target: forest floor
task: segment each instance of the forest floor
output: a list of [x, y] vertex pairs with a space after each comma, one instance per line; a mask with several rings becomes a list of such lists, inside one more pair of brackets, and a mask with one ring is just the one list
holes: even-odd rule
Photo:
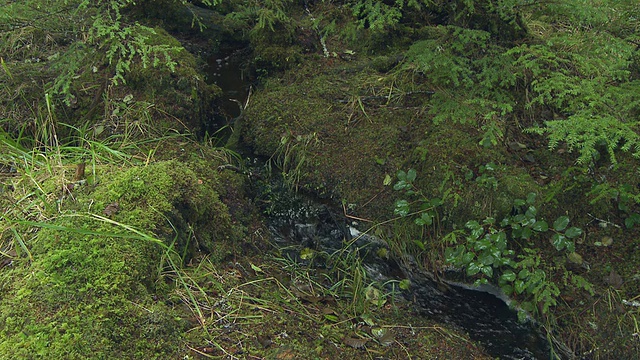
[[[487, 352], [459, 328], [422, 317], [410, 302], [369, 278], [356, 257], [327, 254], [336, 266], [325, 270], [292, 260], [278, 247], [266, 220], [277, 193], [268, 180], [276, 172], [292, 190], [312, 195], [347, 221], [389, 243], [387, 257], [417, 265], [439, 277], [460, 269], [450, 257], [469, 243], [477, 244], [469, 256], [478, 256], [486, 246], [472, 236], [474, 220], [489, 237], [502, 232], [497, 224], [507, 219], [510, 253], [496, 245], [495, 258], [518, 261], [518, 275], [490, 265], [460, 272], [455, 280], [470, 283], [481, 278], [496, 283], [506, 279], [514, 283], [508, 295], [538, 321], [557, 349], [567, 349], [582, 359], [634, 359], [640, 352], [640, 293], [640, 229], [629, 221], [637, 184], [637, 158], [622, 152], [614, 166], [604, 156], [587, 167], [577, 164], [570, 148], [563, 145], [550, 150], [543, 136], [527, 132], [517, 123], [506, 125], [493, 145], [485, 146], [485, 128], [476, 122], [441, 123], [431, 118], [432, 95], [458, 91], [442, 87], [431, 88], [423, 73], [398, 67], [413, 41], [421, 36], [440, 36], [444, 27], [398, 31], [390, 41], [372, 36], [357, 44], [334, 31], [321, 38], [309, 10], [296, 6], [289, 22], [252, 31], [242, 28], [241, 18], [201, 9], [195, 12], [212, 22], [204, 33], [192, 30], [193, 9], [173, 12], [141, 4], [128, 14], [153, 27], [131, 27], [120, 34], [131, 43], [149, 41], [162, 49], [155, 59], [167, 66], [140, 62], [118, 63], [126, 71], [120, 85], [110, 82], [115, 66], [104, 49], [127, 52], [108, 40], [100, 47], [90, 41], [82, 25], [98, 13], [70, 10], [61, 4], [47, 4], [51, 16], [41, 16], [38, 1], [7, 2], [11, 14], [34, 18], [36, 26], [17, 26], [3, 33], [0, 103], [0, 358], [75, 358], [376, 359], [491, 359]], [[249, 76], [241, 115], [231, 119], [221, 105], [224, 91], [207, 78], [206, 57], [224, 47], [238, 47]], [[229, 149], [212, 132], [227, 124], [247, 152], [241, 153], [235, 141]], [[315, 15], [344, 20], [343, 10], [327, 1], [313, 8]], [[532, 227], [530, 236], [515, 237], [514, 230]], [[267, 159], [258, 171], [248, 158]], [[308, 255], [301, 246], [298, 259]]]

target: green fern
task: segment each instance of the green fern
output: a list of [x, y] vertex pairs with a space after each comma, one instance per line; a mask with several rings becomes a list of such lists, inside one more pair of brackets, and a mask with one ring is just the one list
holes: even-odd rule
[[366, 0], [356, 2], [352, 7], [353, 14], [358, 18], [358, 28], [369, 28], [375, 31], [382, 31], [396, 24], [402, 16], [401, 10], [404, 5], [405, 1], [401, 0], [396, 0], [394, 5], [388, 5], [381, 1]]
[[84, 61], [87, 56], [87, 47], [83, 44], [78, 42], [71, 45], [67, 51], [61, 55], [55, 55], [57, 61], [53, 62], [51, 67], [58, 75], [53, 81], [51, 90], [52, 93], [61, 95], [64, 103], [68, 106], [70, 106], [75, 97], [72, 93], [71, 88], [74, 80], [79, 72], [83, 71]]
[[424, 76], [428, 87], [440, 89], [428, 100], [429, 113], [435, 123], [450, 121], [460, 123], [481, 123], [488, 132], [485, 137], [490, 140], [484, 144], [497, 144], [498, 135], [504, 132], [496, 127], [500, 119], [509, 116], [515, 109], [516, 103], [511, 90], [517, 80], [510, 70], [513, 57], [502, 48], [492, 43], [491, 34], [481, 30], [464, 29], [456, 26], [440, 26], [433, 31], [431, 39], [417, 41], [410, 48], [406, 55], [404, 71], [418, 72]]
[[267, 28], [272, 31], [276, 31], [274, 26], [278, 23], [286, 24], [290, 22], [290, 19], [285, 10], [290, 1], [286, 0], [268, 0], [270, 1], [265, 1], [259, 6], [255, 8], [257, 19], [256, 30], [261, 30]]
[[608, 155], [611, 162], [616, 163], [615, 150], [621, 150], [627, 152], [631, 152], [634, 157], [640, 158], [640, 136], [638, 132], [640, 128], [640, 121], [624, 122], [612, 116], [595, 117], [582, 115], [574, 115], [565, 120], [554, 120], [545, 122], [545, 127], [527, 129], [529, 132], [549, 135], [549, 149], [556, 149], [561, 143], [565, 143], [570, 151], [576, 151], [580, 154], [576, 162], [582, 165], [588, 165], [601, 156], [600, 152], [605, 151]]
[[548, 135], [549, 146], [552, 150], [565, 143], [569, 151], [575, 151], [579, 154], [577, 160], [578, 164], [589, 165], [604, 152], [612, 163], [616, 163], [615, 151], [632, 152], [634, 157], [640, 157], [640, 141], [638, 133], [638, 115], [640, 111], [640, 81], [630, 79], [635, 53], [632, 45], [622, 39], [603, 32], [576, 30], [571, 32], [559, 31], [548, 35], [546, 43], [516, 46], [508, 52], [517, 58], [513, 62], [516, 77], [528, 89], [525, 107], [534, 111], [543, 107], [551, 108], [557, 116], [551, 119], [544, 119], [544, 128], [539, 125], [528, 130], [532, 133]]
[[149, 39], [156, 34], [155, 29], [136, 23], [127, 25], [121, 14], [121, 10], [127, 6], [135, 3], [131, 0], [109, 1], [105, 8], [106, 12], [99, 12], [95, 18], [89, 33], [88, 42], [104, 50], [109, 64], [115, 69], [111, 80], [114, 85], [125, 82], [124, 75], [130, 70], [133, 63], [139, 61], [145, 68], [151, 65], [155, 67], [161, 63], [173, 71], [176, 64], [172, 56], [182, 51], [182, 47], [173, 47], [166, 45], [151, 45]]

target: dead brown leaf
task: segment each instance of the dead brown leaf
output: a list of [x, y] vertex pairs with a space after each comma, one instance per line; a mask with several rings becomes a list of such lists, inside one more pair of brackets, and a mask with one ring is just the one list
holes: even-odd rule
[[370, 339], [364, 338], [360, 338], [358, 339], [346, 336], [343, 340], [343, 343], [354, 348], [360, 348], [364, 347], [369, 340]]
[[624, 282], [622, 277], [612, 269], [608, 276], [604, 276], [604, 281], [611, 286], [616, 289], [620, 289], [622, 286]]
[[119, 204], [118, 202], [114, 202], [106, 206], [103, 212], [107, 217], [109, 217], [113, 215], [119, 211]]
[[81, 163], [77, 165], [75, 174], [74, 179], [74, 181], [79, 181], [85, 178], [85, 163]]

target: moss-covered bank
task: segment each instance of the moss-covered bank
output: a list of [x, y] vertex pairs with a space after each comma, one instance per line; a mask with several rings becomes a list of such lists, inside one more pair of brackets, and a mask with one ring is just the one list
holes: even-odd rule
[[[97, 166], [90, 182], [76, 186], [68, 194], [58, 188], [53, 177], [39, 185], [52, 191], [47, 196], [60, 196], [58, 214], [32, 212], [38, 221], [30, 223], [5, 216], [5, 221], [15, 220], [18, 228], [32, 227], [28, 243], [30, 255], [25, 254], [0, 270], [3, 288], [0, 306], [1, 351], [3, 358], [28, 358], [34, 356], [69, 358], [175, 358], [183, 351], [182, 336], [187, 327], [184, 311], [179, 310], [166, 298], [172, 286], [167, 274], [171, 275], [199, 252], [206, 252], [221, 260], [230, 255], [234, 244], [242, 234], [242, 229], [233, 223], [227, 207], [220, 201], [218, 193], [223, 185], [213, 163], [169, 161], [122, 168], [112, 166]], [[10, 208], [14, 193], [3, 196], [3, 208]], [[28, 196], [36, 207], [48, 205]], [[15, 185], [28, 184], [29, 179], [21, 179]]]
[[[589, 44], [589, 31], [569, 33], [564, 28], [546, 32], [529, 31], [563, 12], [545, 5], [536, 11], [516, 10], [517, 20], [509, 25], [523, 27], [503, 38], [483, 21], [464, 23], [463, 17], [439, 17], [437, 12], [398, 13], [402, 19], [384, 29], [374, 29], [374, 16], [361, 9], [360, 17], [337, 24], [323, 23], [330, 30], [317, 42], [330, 45], [325, 57], [318, 46], [313, 53], [300, 52], [293, 65], [267, 78], [253, 95], [245, 114], [245, 140], [257, 152], [279, 165], [291, 185], [341, 204], [347, 218], [389, 240], [398, 256], [412, 255], [436, 272], [451, 268], [445, 259], [445, 249], [455, 244], [469, 249], [470, 259], [482, 252], [484, 244], [476, 247], [465, 223], [478, 220], [483, 234], [501, 232], [500, 220], [525, 215], [524, 200], [536, 193], [532, 216], [546, 224], [520, 239], [516, 234], [526, 223], [502, 228], [512, 250], [514, 263], [539, 271], [541, 279], [528, 293], [523, 290], [509, 292], [517, 301], [538, 303], [527, 308], [573, 351], [600, 357], [636, 357], [640, 348], [636, 338], [639, 310], [627, 299], [637, 299], [638, 267], [635, 254], [639, 245], [637, 223], [640, 200], [637, 183], [637, 128], [621, 121], [608, 122], [609, 110], [579, 118], [573, 110], [594, 104], [586, 96], [563, 98], [569, 85], [553, 81], [571, 78], [581, 84], [602, 75], [609, 80], [589, 88], [599, 94], [636, 83], [637, 54], [632, 56], [627, 41], [611, 37], [599, 47], [622, 40], [624, 50], [597, 60], [607, 65], [589, 76], [587, 69], [565, 72], [549, 62], [546, 66], [559, 74], [530, 72], [532, 65], [548, 55], [552, 58], [593, 59], [588, 48], [555, 46], [548, 39], [560, 44]], [[493, 256], [482, 259], [494, 267], [484, 274], [466, 267], [467, 281], [479, 279], [504, 283]], [[556, 242], [561, 226], [553, 223], [564, 218], [577, 228], [570, 251]], [[409, 194], [394, 189], [399, 172], [414, 169]], [[607, 19], [606, 8], [595, 7], [570, 13], [574, 22], [597, 13]], [[328, 5], [314, 6], [309, 12], [337, 19]], [[552, 301], [544, 302], [546, 285], [558, 287]], [[611, 108], [622, 110], [627, 100], [613, 97]], [[291, 15], [302, 32], [310, 19]], [[628, 75], [616, 80], [608, 74], [618, 68]], [[348, 21], [356, 21], [365, 28], [357, 32]], [[547, 46], [545, 54], [526, 51]], [[585, 129], [584, 124], [598, 124], [598, 130]], [[635, 109], [620, 118], [637, 117]], [[577, 107], [567, 111], [569, 102]], [[539, 91], [535, 101], [531, 91]], [[549, 142], [539, 134], [549, 134]]]

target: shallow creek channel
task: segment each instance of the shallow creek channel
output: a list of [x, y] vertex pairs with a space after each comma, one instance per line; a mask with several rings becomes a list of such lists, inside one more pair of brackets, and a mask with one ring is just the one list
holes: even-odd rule
[[[445, 281], [435, 281], [431, 275], [414, 267], [409, 268], [392, 259], [386, 260], [376, 255], [381, 248], [386, 248], [387, 244], [378, 238], [365, 234], [352, 227], [341, 214], [331, 211], [329, 206], [299, 194], [288, 194], [285, 207], [274, 206], [269, 210], [268, 225], [273, 236], [285, 255], [295, 261], [306, 262], [300, 256], [304, 249], [333, 254], [344, 250], [345, 244], [350, 244], [349, 251], [357, 252], [370, 279], [382, 284], [392, 280], [410, 279], [411, 284], [410, 288], [401, 292], [405, 299], [413, 303], [419, 313], [430, 319], [457, 327], [468, 333], [472, 339], [482, 344], [490, 355], [502, 359], [551, 359], [550, 348], [547, 340], [531, 321], [520, 323], [516, 314], [503, 299], [493, 294], [498, 292], [494, 287], [479, 288]], [[323, 263], [316, 263], [317, 267], [324, 267]]]
[[[330, 254], [343, 249], [347, 242], [351, 244], [349, 250], [357, 252], [370, 278], [382, 284], [388, 281], [409, 279], [411, 283], [410, 289], [402, 292], [406, 299], [415, 305], [419, 313], [430, 319], [457, 327], [468, 333], [472, 339], [482, 344], [490, 355], [502, 359], [549, 359], [551, 351], [548, 340], [531, 322], [519, 323], [516, 314], [503, 299], [497, 296], [497, 289], [490, 287], [480, 289], [462, 284], [435, 281], [431, 275], [413, 266], [400, 265], [400, 261], [384, 260], [375, 255], [378, 250], [387, 246], [384, 241], [360, 232], [339, 213], [330, 211], [329, 206], [307, 196], [292, 193], [282, 185], [272, 184], [269, 191], [283, 192], [270, 195], [287, 201], [271, 203], [271, 207], [265, 211], [272, 236], [285, 254], [295, 261], [306, 261], [300, 258], [301, 250], [307, 248]], [[210, 133], [233, 124], [233, 120], [241, 114], [240, 106], [245, 102], [249, 90], [248, 79], [242, 70], [241, 57], [230, 55], [219, 55], [209, 59], [209, 81], [217, 84], [223, 90], [225, 98], [216, 117], [217, 124], [211, 124]], [[252, 166], [260, 167], [259, 161]]]

